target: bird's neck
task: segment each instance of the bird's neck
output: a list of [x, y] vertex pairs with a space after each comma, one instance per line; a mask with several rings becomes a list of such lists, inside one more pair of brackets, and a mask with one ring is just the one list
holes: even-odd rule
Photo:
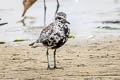
[[63, 24], [63, 23], [59, 21], [55, 21], [55, 26], [56, 24], [55, 28], [56, 27], [62, 28], [65, 24]]
[[55, 20], [55, 23], [60, 24], [64, 24], [62, 25], [66, 24], [64, 22], [59, 20]]

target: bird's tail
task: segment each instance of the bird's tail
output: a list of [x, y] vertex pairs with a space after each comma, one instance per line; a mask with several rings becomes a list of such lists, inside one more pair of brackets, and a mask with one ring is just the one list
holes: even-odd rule
[[32, 46], [36, 43], [34, 42], [30, 44], [28, 45], [31, 46]]
[[33, 48], [35, 48], [39, 46], [34, 44], [41, 43], [39, 39], [34, 42], [28, 45], [31, 46]]

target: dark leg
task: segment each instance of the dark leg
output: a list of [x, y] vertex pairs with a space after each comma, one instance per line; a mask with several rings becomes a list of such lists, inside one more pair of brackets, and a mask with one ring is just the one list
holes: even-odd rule
[[54, 68], [56, 68], [56, 50], [55, 48], [54, 55]]
[[60, 5], [58, 0], [57, 1], [57, 8], [55, 14], [58, 12]]
[[61, 67], [57, 67], [56, 64], [56, 50], [55, 48], [54, 55], [54, 69], [65, 69]]
[[44, 0], [44, 26], [46, 26], [46, 9], [47, 9], [46, 5], [46, 1]]
[[48, 64], [48, 68], [46, 69], [50, 69], [49, 59], [48, 54], [49, 56], [48, 49], [47, 47], [47, 52], [46, 52]]

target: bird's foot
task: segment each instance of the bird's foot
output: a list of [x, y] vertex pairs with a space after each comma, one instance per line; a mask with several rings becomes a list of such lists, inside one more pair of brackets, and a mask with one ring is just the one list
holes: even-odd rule
[[63, 67], [59, 67], [55, 66], [52, 68], [56, 69], [60, 69], [64, 70], [64, 68]]
[[47, 70], [50, 70], [51, 69], [50, 65], [48, 65]]
[[57, 67], [55, 66], [51, 68], [52, 67], [48, 66], [47, 70], [53, 70], [60, 69], [64, 70], [64, 68], [62, 67]]

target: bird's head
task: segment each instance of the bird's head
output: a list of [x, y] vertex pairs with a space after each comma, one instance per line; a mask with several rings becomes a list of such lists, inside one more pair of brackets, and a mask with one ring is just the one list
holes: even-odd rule
[[55, 21], [58, 21], [62, 23], [66, 23], [71, 24], [66, 20], [67, 18], [67, 17], [66, 13], [62, 12], [58, 12], [55, 17]]

